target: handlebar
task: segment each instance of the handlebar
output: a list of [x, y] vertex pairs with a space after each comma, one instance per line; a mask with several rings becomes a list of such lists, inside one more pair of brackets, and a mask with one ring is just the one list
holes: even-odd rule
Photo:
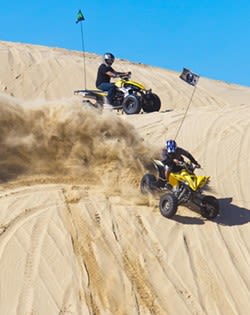
[[128, 73], [122, 73], [117, 75], [117, 77], [121, 78], [122, 79], [129, 79], [131, 76], [131, 72], [126, 72]]
[[188, 170], [193, 172], [195, 169], [200, 168], [202, 167], [198, 164], [190, 163], [188, 163], [184, 161], [180, 161], [176, 160], [175, 162], [177, 165], [182, 167]]

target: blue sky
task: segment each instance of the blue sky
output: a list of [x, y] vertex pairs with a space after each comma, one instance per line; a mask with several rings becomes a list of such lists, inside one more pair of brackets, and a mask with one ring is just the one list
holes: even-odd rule
[[29, 0], [0, 0], [0, 40], [4, 41], [21, 42], [82, 51], [82, 46], [80, 25], [75, 23], [77, 13], [80, 8], [86, 18], [83, 24], [85, 51], [101, 54], [107, 51], [113, 52], [116, 57], [181, 72], [184, 66], [202, 76], [213, 79], [250, 86], [250, 0], [182, 0], [115, 0], [91, 0], [87, 1], [61, 0], [45, 0], [41, 1]]

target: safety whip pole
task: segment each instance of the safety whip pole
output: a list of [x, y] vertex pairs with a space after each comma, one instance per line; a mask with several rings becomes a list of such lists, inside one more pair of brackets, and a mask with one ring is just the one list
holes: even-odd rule
[[83, 58], [84, 76], [84, 86], [86, 91], [86, 83], [87, 85], [86, 76], [86, 70], [85, 55], [85, 49], [84, 42], [83, 31], [83, 27], [81, 22], [81, 30], [82, 46]]
[[79, 10], [77, 16], [77, 18], [76, 23], [80, 22], [81, 32], [82, 51], [83, 53], [83, 69], [84, 83], [84, 87], [86, 91], [86, 83], [87, 85], [86, 76], [86, 71], [85, 54], [85, 47], [84, 43], [83, 28], [82, 23], [85, 19], [81, 11], [82, 10]]
[[185, 112], [181, 122], [179, 126], [176, 134], [175, 139], [175, 141], [177, 137], [182, 126], [185, 119], [190, 106], [192, 102], [193, 98], [194, 95], [196, 90], [196, 86], [195, 86], [192, 93], [190, 100]]

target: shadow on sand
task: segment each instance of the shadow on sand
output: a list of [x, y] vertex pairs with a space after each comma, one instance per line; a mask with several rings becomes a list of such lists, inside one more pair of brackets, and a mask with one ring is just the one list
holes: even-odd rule
[[[205, 219], [201, 217], [200, 218], [196, 217], [186, 216], [176, 214], [172, 219], [173, 220], [182, 224], [191, 225], [203, 225], [205, 223]], [[192, 209], [191, 210], [192, 212]]]
[[218, 224], [228, 226], [234, 226], [246, 224], [250, 222], [250, 210], [246, 209], [247, 208], [240, 207], [234, 204], [232, 204], [232, 198], [222, 198], [224, 199], [219, 199], [220, 205], [220, 214], [214, 221]]
[[[250, 210], [238, 206], [234, 204], [232, 204], [232, 198], [222, 198], [224, 199], [219, 199], [220, 207], [220, 213], [217, 218], [208, 221], [221, 225], [228, 226], [234, 226], [246, 224], [250, 222]], [[200, 225], [204, 224], [208, 220], [202, 217], [182, 216], [181, 216], [177, 214], [171, 219], [173, 220], [180, 223], [189, 225]], [[193, 212], [200, 213], [197, 209], [189, 207], [192, 213]]]
[[168, 109], [160, 111], [160, 113], [165, 113], [173, 111], [173, 109]]

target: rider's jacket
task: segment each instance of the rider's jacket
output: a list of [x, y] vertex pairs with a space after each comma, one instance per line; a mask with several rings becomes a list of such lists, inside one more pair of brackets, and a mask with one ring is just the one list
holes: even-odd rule
[[164, 165], [167, 165], [171, 172], [179, 172], [181, 169], [181, 167], [175, 164], [174, 159], [178, 160], [179, 161], [184, 161], [183, 155], [184, 156], [189, 159], [192, 163], [197, 164], [199, 164], [198, 163], [192, 155], [187, 151], [180, 147], [177, 147], [175, 152], [173, 153], [168, 153], [166, 148], [163, 149], [161, 153], [162, 157], [162, 161]]
[[103, 63], [103, 64], [100, 65], [98, 69], [96, 83], [96, 87], [97, 87], [102, 83], [109, 83], [110, 81], [110, 76], [105, 73], [110, 72], [114, 73], [115, 72], [113, 68], [112, 67], [107, 65]]

